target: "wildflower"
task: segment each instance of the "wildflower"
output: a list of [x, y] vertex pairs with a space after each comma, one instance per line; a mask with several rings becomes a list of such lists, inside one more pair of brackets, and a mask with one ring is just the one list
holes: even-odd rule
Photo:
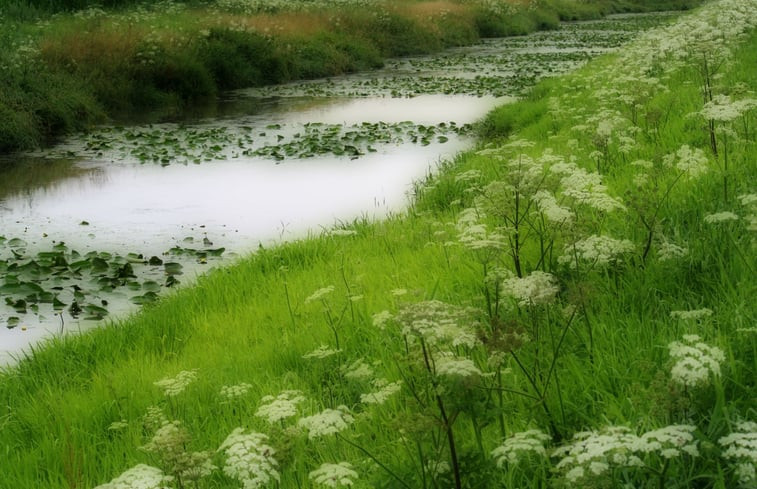
[[165, 396], [172, 397], [177, 395], [184, 391], [189, 384], [196, 380], [197, 376], [197, 369], [186, 371], [182, 371], [173, 378], [165, 378], [153, 383], [155, 385], [163, 389]]
[[648, 453], [655, 452], [667, 459], [679, 456], [683, 454], [687, 454], [691, 456], [699, 456], [697, 442], [694, 438], [693, 433], [697, 430], [696, 426], [690, 425], [671, 425], [644, 433], [639, 439], [639, 444], [634, 448], [639, 451]]
[[607, 188], [602, 184], [600, 175], [586, 171], [575, 164], [576, 163], [559, 163], [551, 166], [550, 171], [555, 174], [562, 176], [560, 182], [562, 189], [562, 194], [573, 199], [578, 203], [586, 205], [602, 212], [611, 212], [617, 210], [622, 210], [626, 208], [621, 202], [607, 194]]
[[359, 359], [354, 362], [348, 366], [343, 366], [341, 369], [344, 374], [345, 378], [358, 380], [365, 379], [373, 377], [373, 370], [371, 366], [365, 363], [362, 359]]
[[335, 290], [335, 288], [332, 284], [331, 286], [324, 287], [315, 291], [315, 292], [305, 299], [304, 303], [307, 304], [314, 301], [321, 299]]
[[554, 196], [549, 192], [545, 190], [540, 190], [532, 197], [539, 209], [549, 221], [559, 223], [570, 222], [574, 216], [568, 208], [560, 206]]
[[410, 338], [417, 337], [432, 345], [443, 343], [449, 343], [453, 346], [462, 346], [473, 347], [478, 344], [478, 338], [476, 334], [475, 322], [468, 310], [438, 301], [432, 300], [408, 305], [401, 309], [397, 316], [398, 321], [402, 326], [402, 333]]
[[341, 349], [331, 349], [328, 345], [322, 344], [317, 349], [310, 352], [302, 356], [307, 359], [313, 358], [320, 359], [324, 359], [337, 354], [341, 352]]
[[425, 468], [427, 473], [433, 477], [437, 477], [445, 475], [451, 471], [451, 467], [447, 461], [439, 460], [429, 460], [426, 464]]
[[156, 454], [161, 460], [163, 465], [170, 473], [178, 475], [184, 481], [196, 480], [210, 474], [216, 468], [210, 461], [210, 452], [188, 452], [184, 449], [190, 441], [189, 431], [182, 427], [180, 421], [174, 421], [165, 424], [158, 429], [148, 443], [140, 448], [145, 451]]
[[149, 406], [146, 413], [143, 417], [143, 421], [145, 428], [149, 431], [155, 431], [162, 426], [169, 423], [168, 419], [160, 408], [156, 406]]
[[593, 266], [606, 266], [617, 262], [622, 254], [630, 253], [634, 250], [634, 246], [632, 242], [628, 240], [620, 240], [605, 236], [593, 235], [572, 244], [566, 247], [565, 254], [558, 258], [558, 262], [564, 264], [568, 264], [572, 267], [576, 267], [576, 261], [590, 262]]
[[664, 240], [659, 246], [657, 254], [659, 260], [663, 262], [665, 261], [669, 261], [686, 256], [688, 253], [688, 248], [682, 247]]
[[708, 168], [708, 159], [704, 152], [698, 148], [692, 148], [687, 145], [682, 145], [677, 152], [668, 155], [663, 158], [663, 163], [668, 167], [674, 167], [680, 171], [686, 173], [690, 176], [695, 178], [707, 172]]
[[436, 363], [436, 373], [438, 376], [455, 378], [464, 378], [483, 375], [482, 373], [476, 366], [472, 360], [449, 355], [450, 356], [441, 356]]
[[324, 463], [316, 470], [309, 472], [309, 478], [316, 484], [334, 488], [345, 486], [353, 486], [354, 480], [358, 478], [358, 473], [352, 469], [353, 466], [347, 462], [341, 462], [337, 464]]
[[298, 421], [298, 425], [308, 430], [308, 437], [312, 439], [331, 434], [337, 433], [347, 428], [354, 420], [354, 419], [346, 406], [341, 405], [334, 409], [326, 409], [320, 413], [308, 417], [302, 418]]
[[297, 415], [297, 405], [306, 399], [299, 390], [288, 390], [283, 392], [276, 397], [270, 396], [266, 396], [261, 399], [263, 403], [256, 412], [255, 416], [263, 418], [272, 424], [293, 416]]
[[704, 218], [705, 223], [712, 224], [725, 222], [729, 221], [738, 220], [739, 216], [732, 212], [728, 211], [719, 212], [707, 215]]
[[392, 296], [399, 297], [407, 294], [408, 293], [407, 289], [401, 288], [397, 288], [390, 291], [390, 292]]
[[400, 391], [402, 382], [401, 381], [389, 382], [385, 379], [377, 379], [372, 382], [373, 387], [378, 390], [365, 394], [361, 394], [360, 399], [363, 404], [382, 404], [387, 401], [390, 396]]
[[674, 319], [686, 320], [695, 321], [711, 316], [714, 312], [710, 309], [706, 308], [691, 310], [681, 310], [671, 311], [670, 317]]
[[614, 427], [610, 426], [598, 431], [581, 432], [574, 435], [573, 442], [556, 449], [553, 456], [563, 456], [556, 466], [556, 470], [565, 471], [565, 477], [569, 482], [574, 483], [591, 475], [598, 476], [608, 471], [611, 466], [640, 466], [644, 464], [639, 457], [633, 454], [633, 448], [639, 444], [639, 438], [626, 427]]
[[503, 443], [491, 452], [492, 457], [496, 460], [497, 467], [502, 468], [506, 463], [514, 465], [518, 463], [523, 457], [527, 456], [531, 453], [542, 456], [546, 456], [545, 443], [551, 439], [550, 436], [537, 429], [533, 429], [527, 431], [514, 433], [513, 435], [503, 441]]
[[735, 462], [735, 472], [740, 484], [745, 487], [753, 487], [757, 481], [757, 474], [755, 469], [757, 468], [757, 423], [749, 421], [741, 421], [736, 424], [736, 430], [729, 435], [722, 437], [718, 440], [719, 445], [723, 448], [722, 456], [726, 459]]
[[701, 385], [706, 385], [709, 381], [710, 376], [720, 376], [720, 363], [726, 359], [722, 350], [716, 347], [712, 347], [700, 341], [700, 337], [696, 335], [684, 335], [683, 342], [674, 341], [669, 344], [668, 348], [671, 356], [676, 362], [671, 371], [671, 376], [674, 381], [690, 387]]
[[545, 272], [535, 271], [523, 278], [514, 277], [506, 279], [503, 283], [503, 293], [516, 299], [521, 306], [527, 306], [548, 304], [552, 302], [560, 290], [553, 275]]
[[380, 329], [384, 329], [387, 323], [393, 318], [392, 314], [389, 311], [385, 310], [380, 312], [372, 315], [373, 325]]
[[122, 430], [128, 427], [128, 422], [124, 419], [122, 419], [122, 420], [114, 422], [109, 425], [107, 429], [110, 431], [117, 431]]
[[97, 486], [94, 489], [170, 489], [173, 477], [165, 475], [160, 469], [143, 464], [139, 464], [124, 472], [119, 476], [108, 483]]
[[220, 395], [228, 400], [230, 400], [241, 397], [247, 394], [252, 387], [252, 385], [248, 383], [242, 383], [234, 385], [226, 385], [222, 386], [220, 391]]
[[254, 432], [246, 433], [242, 427], [233, 430], [231, 434], [227, 437], [218, 449], [226, 454], [226, 460], [223, 471], [226, 475], [242, 482], [244, 489], [254, 489], [267, 486], [273, 481], [280, 481], [280, 476], [277, 470], [278, 463], [274, 457], [276, 451], [267, 444], [268, 437], [263, 434]]

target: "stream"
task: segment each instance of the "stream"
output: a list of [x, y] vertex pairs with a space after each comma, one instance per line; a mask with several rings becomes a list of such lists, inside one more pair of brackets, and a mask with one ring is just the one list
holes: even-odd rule
[[617, 48], [645, 29], [671, 20], [671, 14], [613, 16], [602, 20], [564, 24], [560, 29], [511, 38], [485, 40], [479, 44], [426, 56], [389, 60], [381, 70], [332, 78], [230, 92], [213, 106], [170, 121], [150, 120], [150, 113], [128, 124], [103, 126], [91, 134], [74, 136], [42, 151], [0, 159], [0, 364], [10, 364], [32, 344], [51, 335], [82, 331], [101, 323], [104, 318], [121, 317], [157, 299], [165, 289], [190, 282], [200, 273], [264, 246], [342, 227], [359, 218], [374, 220], [405, 209], [413, 184], [434, 171], [440, 162], [473, 145], [472, 125], [496, 105], [514, 100], [541, 78], [575, 69], [591, 58]]

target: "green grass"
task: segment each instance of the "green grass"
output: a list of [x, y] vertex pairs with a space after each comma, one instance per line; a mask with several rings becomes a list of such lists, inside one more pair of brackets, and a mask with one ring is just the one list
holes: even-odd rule
[[[695, 425], [700, 457], [676, 456], [668, 464], [655, 454], [645, 459], [655, 471], [617, 468], [611, 477], [589, 479], [584, 486], [621, 487], [627, 481], [639, 487], [737, 487], [733, 461], [724, 458], [717, 440], [734, 430], [738, 419], [755, 421], [755, 279], [754, 231], [746, 218], [756, 211], [734, 197], [755, 192], [755, 133], [749, 124], [741, 141], [730, 145], [729, 194], [724, 195], [722, 161], [710, 153], [706, 124], [689, 115], [703, 107], [696, 67], [688, 63], [658, 79], [665, 88], [649, 92], [619, 82], [624, 62], [616, 56], [593, 61], [578, 73], [540, 84], [528, 99], [492, 113], [482, 126], [486, 136], [481, 143], [508, 157], [469, 152], [449, 163], [439, 175], [419, 185], [415, 202], [406, 214], [378, 223], [359, 221], [346, 226], [354, 235], [323, 235], [258, 251], [234, 265], [211, 273], [131, 318], [84, 335], [56, 338], [5, 373], [0, 381], [0, 445], [6, 448], [0, 467], [8, 487], [93, 487], [142, 462], [170, 471], [164, 460], [140, 449], [155, 433], [141, 421], [149, 405], [157, 405], [192, 434], [185, 451], [215, 450], [235, 427], [242, 426], [268, 434], [280, 465], [281, 487], [310, 487], [308, 473], [324, 462], [351, 461], [360, 476], [354, 487], [456, 487], [451, 471], [435, 478], [421, 468], [431, 460], [459, 463], [460, 488], [571, 486], [548, 459], [535, 455], [518, 465], [497, 466], [489, 453], [507, 436], [534, 427], [549, 433], [555, 448], [580, 431], [625, 424], [636, 434], [678, 423]], [[514, 175], [520, 151], [537, 161], [548, 150], [589, 170], [600, 169], [608, 194], [624, 204], [626, 211], [600, 212], [576, 203], [548, 175], [542, 183], [574, 211], [575, 227], [548, 226], [538, 240], [539, 214], [532, 208], [524, 215], [518, 260], [525, 276], [537, 270], [554, 274], [559, 290], [551, 305], [520, 306], [495, 293], [497, 266], [516, 271], [510, 250], [471, 249], [460, 244], [455, 224], [480, 194], [487, 198], [478, 205], [490, 213], [480, 221], [491, 233], [501, 222], [496, 213], [513, 207], [505, 186], [486, 186]], [[423, 339], [440, 366], [445, 352], [465, 358], [495, 377], [473, 375], [463, 379], [429, 378], [422, 349], [399, 330], [407, 305], [433, 299], [473, 309], [463, 326], [474, 324], [482, 344], [471, 348]], [[265, 397], [288, 389], [299, 389], [307, 399], [299, 407], [300, 417], [345, 404], [352, 410], [356, 421], [339, 435], [311, 440], [291, 420], [271, 426], [254, 414]], [[668, 344], [692, 333], [724, 352], [721, 375], [705, 385], [686, 388], [671, 380]], [[573, 268], [558, 261], [564, 246], [591, 233], [631, 240], [634, 249], [615, 265]], [[718, 90], [738, 98], [757, 89], [751, 69], [757, 52], [757, 34], [752, 29], [720, 72]], [[376, 377], [403, 381], [402, 390], [379, 407], [360, 402], [360, 395], [374, 389], [367, 382], [347, 378], [338, 369], [360, 358], [374, 366]], [[708, 156], [708, 174], [677, 180], [663, 159], [686, 143]], [[176, 397], [166, 398], [152, 382], [195, 368], [199, 378]], [[659, 187], [639, 184], [640, 167], [629, 163], [643, 159], [652, 162]], [[231, 402], [219, 396], [222, 385], [251, 383], [249, 394]], [[713, 314], [695, 322], [671, 318], [671, 311], [711, 308]], [[301, 358], [323, 343], [335, 347], [338, 340], [341, 353], [322, 360]], [[197, 487], [239, 487], [231, 478], [217, 470]], [[689, 249], [687, 254], [670, 261], [662, 260], [664, 239]], [[742, 219], [718, 224], [705, 223], [705, 216], [724, 210], [736, 212]], [[636, 97], [636, 112], [605, 95], [608, 88]], [[401, 318], [383, 329], [373, 325], [372, 316], [386, 309]], [[597, 131], [601, 122], [620, 117], [609, 143]], [[636, 126], [634, 146], [621, 151], [620, 137]], [[532, 147], [504, 149], [499, 145], [519, 139], [531, 140]], [[317, 300], [306, 301], [314, 292], [333, 285], [334, 289]], [[127, 427], [109, 431], [111, 423], [124, 419]], [[491, 360], [504, 353], [501, 373]], [[643, 254], [651, 228], [652, 248]], [[451, 457], [450, 432], [458, 456]]]

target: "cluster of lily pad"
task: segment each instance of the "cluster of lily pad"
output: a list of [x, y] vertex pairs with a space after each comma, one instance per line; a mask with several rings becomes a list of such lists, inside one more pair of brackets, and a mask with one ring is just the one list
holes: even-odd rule
[[181, 262], [190, 258], [200, 263], [206, 263], [209, 258], [219, 257], [224, 253], [224, 249], [174, 247], [163, 254], [163, 258], [134, 253], [120, 254], [98, 251], [81, 253], [61, 241], [42, 251], [31, 252], [27, 242], [19, 238], [7, 238], [0, 235], [0, 293], [7, 310], [14, 312], [8, 315], [0, 313], [0, 318], [5, 318], [5, 327], [12, 329], [21, 323], [23, 314], [44, 315], [47, 311], [60, 316], [66, 311], [72, 318], [99, 320], [108, 315], [108, 307], [114, 294], [131, 294], [130, 301], [139, 305], [154, 302], [162, 288], [177, 285], [184, 266]]
[[366, 122], [351, 125], [318, 123], [309, 123], [292, 125], [270, 124], [263, 127], [248, 125], [221, 127], [191, 127], [176, 125], [165, 125], [136, 128], [106, 128], [87, 137], [84, 147], [63, 149], [67, 156], [86, 156], [98, 158], [114, 158], [132, 157], [143, 163], [156, 163], [166, 166], [172, 163], [199, 163], [243, 156], [272, 158], [278, 161], [287, 158], [307, 158], [324, 155], [346, 156], [355, 158], [377, 150], [374, 145], [380, 144], [391, 145], [410, 143], [424, 145], [447, 142], [450, 135], [467, 135], [473, 127], [468, 124], [459, 125], [453, 121], [426, 125], [404, 121], [399, 123], [377, 122]]

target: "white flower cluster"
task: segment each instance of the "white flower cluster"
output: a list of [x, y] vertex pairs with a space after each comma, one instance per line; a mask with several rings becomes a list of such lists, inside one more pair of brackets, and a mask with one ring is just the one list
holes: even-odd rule
[[753, 193], [748, 194], [743, 194], [738, 196], [738, 199], [742, 206], [746, 208], [748, 212], [744, 217], [747, 222], [747, 229], [753, 232], [757, 232], [757, 194]]
[[708, 308], [700, 308], [702, 309], [690, 310], [679, 310], [671, 311], [670, 316], [671, 318], [676, 319], [687, 321], [697, 321], [704, 318], [709, 317], [713, 314], [712, 310]]
[[536, 204], [538, 209], [544, 216], [548, 220], [559, 224], [564, 223], [570, 223], [573, 219], [573, 212], [568, 208], [559, 205], [555, 196], [547, 190], [538, 190], [532, 198]]
[[742, 116], [749, 111], [757, 107], [757, 99], [747, 98], [733, 101], [729, 96], [723, 94], [719, 94], [714, 96], [712, 100], [707, 102], [699, 113], [705, 119], [721, 122], [730, 122]]
[[482, 375], [482, 372], [478, 368], [473, 361], [467, 358], [463, 358], [452, 355], [442, 355], [435, 361], [435, 367], [437, 376], [452, 378], [460, 378], [477, 377]]
[[157, 455], [161, 460], [163, 465], [170, 473], [178, 475], [183, 481], [195, 481], [212, 473], [217, 468], [210, 462], [210, 452], [189, 452], [185, 450], [191, 439], [188, 431], [182, 427], [179, 421], [164, 423], [155, 433], [149, 442], [141, 448], [145, 451]]
[[218, 449], [226, 454], [226, 460], [223, 471], [226, 475], [242, 482], [244, 489], [255, 489], [268, 486], [272, 481], [280, 481], [280, 476], [277, 470], [278, 463], [274, 458], [275, 450], [267, 444], [268, 437], [263, 434], [254, 432], [246, 433], [242, 427], [233, 430], [231, 434], [227, 437]]
[[359, 359], [347, 366], [342, 366], [340, 370], [343, 372], [345, 378], [355, 380], [362, 380], [372, 378], [374, 375], [374, 371], [372, 367], [363, 361], [363, 359]]
[[387, 310], [382, 311], [377, 313], [372, 316], [372, 321], [374, 326], [380, 329], [385, 329], [387, 323], [393, 319], [393, 315]]
[[318, 359], [324, 359], [340, 353], [342, 349], [333, 349], [326, 344], [322, 344], [316, 349], [302, 356], [305, 359], [309, 359], [313, 358]]
[[411, 339], [418, 336], [431, 345], [439, 345], [446, 342], [454, 346], [466, 346], [472, 348], [478, 344], [475, 321], [468, 310], [439, 301], [431, 300], [407, 305], [400, 310], [397, 316], [397, 320], [402, 326], [402, 333]]
[[757, 484], [757, 423], [749, 421], [742, 421], [736, 424], [736, 430], [729, 435], [722, 437], [718, 440], [719, 445], [723, 448], [722, 456], [731, 461], [735, 462], [734, 468], [740, 484], [744, 487], [755, 487]]
[[686, 455], [694, 457], [699, 455], [697, 444], [693, 434], [697, 430], [694, 425], [672, 425], [650, 431], [638, 436], [625, 426], [610, 426], [598, 431], [581, 432], [574, 436], [574, 441], [555, 450], [553, 456], [563, 456], [556, 466], [570, 483], [575, 484], [604, 474], [615, 467], [641, 467], [645, 465], [642, 456], [655, 455], [667, 459]]
[[389, 398], [389, 397], [401, 390], [402, 381], [389, 382], [385, 379], [377, 379], [372, 382], [373, 387], [378, 390], [365, 394], [361, 394], [360, 399], [363, 404], [384, 404]]
[[298, 421], [298, 425], [308, 430], [308, 437], [311, 439], [340, 432], [347, 428], [354, 420], [349, 410], [346, 406], [341, 405], [334, 409], [326, 409], [320, 413], [310, 416], [302, 418]]
[[562, 194], [573, 199], [576, 203], [586, 205], [601, 212], [611, 212], [617, 210], [622, 210], [626, 208], [619, 200], [612, 197], [607, 193], [607, 188], [601, 181], [601, 176], [595, 173], [589, 172], [579, 167], [573, 162], [567, 163], [559, 163], [552, 165], [550, 169], [551, 173], [555, 174], [560, 176], [560, 184], [562, 188]]
[[552, 438], [540, 430], [536, 429], [533, 429], [522, 432], [518, 432], [504, 440], [502, 444], [490, 452], [492, 456], [496, 461], [497, 467], [501, 468], [506, 464], [516, 465], [520, 460], [533, 454], [540, 456], [546, 456], [545, 444]]
[[708, 224], [714, 224], [726, 222], [739, 220], [739, 216], [733, 212], [727, 211], [720, 212], [709, 214], [704, 217], [704, 222]]
[[323, 299], [327, 295], [334, 291], [335, 287], [332, 285], [324, 287], [317, 290], [303, 301], [306, 305], [311, 302]]
[[316, 470], [310, 472], [309, 477], [315, 484], [333, 488], [348, 486], [354, 485], [354, 479], [358, 479], [358, 473], [353, 470], [353, 466], [347, 462], [341, 462], [337, 464], [324, 463]]
[[162, 426], [170, 422], [168, 419], [160, 408], [156, 406], [149, 406], [146, 411], [146, 413], [143, 417], [143, 421], [145, 428], [149, 431], [155, 431]]
[[634, 246], [632, 242], [628, 240], [620, 240], [606, 236], [597, 235], [593, 235], [566, 246], [563, 256], [558, 257], [558, 262], [562, 264], [566, 264], [573, 268], [577, 267], [577, 262], [586, 262], [593, 266], [604, 267], [618, 262], [623, 254], [627, 254], [634, 251]]
[[241, 397], [245, 395], [252, 389], [252, 385], [248, 383], [239, 383], [241, 384], [229, 385], [225, 385], [221, 387], [220, 391], [220, 395], [228, 400], [230, 400]]
[[297, 413], [297, 405], [306, 399], [299, 390], [286, 390], [275, 397], [271, 396], [266, 396], [261, 399], [263, 403], [256, 411], [255, 416], [266, 419], [269, 423], [273, 424], [296, 415]]
[[184, 391], [189, 384], [196, 380], [197, 376], [197, 369], [185, 371], [179, 372], [175, 377], [162, 379], [153, 383], [162, 389], [163, 389], [165, 395], [171, 397], [175, 396]]
[[704, 344], [698, 335], [683, 335], [683, 342], [674, 341], [668, 345], [669, 353], [676, 362], [671, 371], [671, 376], [674, 381], [689, 387], [708, 385], [711, 376], [720, 376], [720, 363], [725, 360], [725, 355], [721, 349]]
[[531, 306], [548, 304], [554, 301], [559, 291], [559, 287], [554, 276], [548, 273], [540, 271], [533, 271], [530, 275], [520, 278], [514, 277], [504, 280], [502, 287], [503, 294], [512, 297], [517, 300], [518, 304], [522, 306]]
[[478, 221], [482, 216], [476, 208], [468, 208], [461, 211], [456, 224], [456, 226], [459, 232], [458, 237], [458, 241], [467, 248], [473, 250], [486, 250], [497, 251], [506, 248], [506, 238], [497, 232], [490, 232], [486, 225]]
[[154, 467], [143, 464], [139, 464], [124, 472], [119, 476], [109, 482], [95, 487], [95, 489], [170, 489], [173, 477], [167, 476], [159, 469]]
[[688, 248], [677, 245], [668, 241], [661, 242], [657, 251], [657, 255], [658, 259], [662, 262], [675, 260], [682, 257], [687, 256], [689, 252]]
[[692, 148], [687, 145], [682, 145], [676, 152], [665, 156], [662, 163], [669, 168], [675, 168], [691, 177], [695, 178], [702, 175], [708, 171], [708, 166], [709, 160], [701, 148]]

